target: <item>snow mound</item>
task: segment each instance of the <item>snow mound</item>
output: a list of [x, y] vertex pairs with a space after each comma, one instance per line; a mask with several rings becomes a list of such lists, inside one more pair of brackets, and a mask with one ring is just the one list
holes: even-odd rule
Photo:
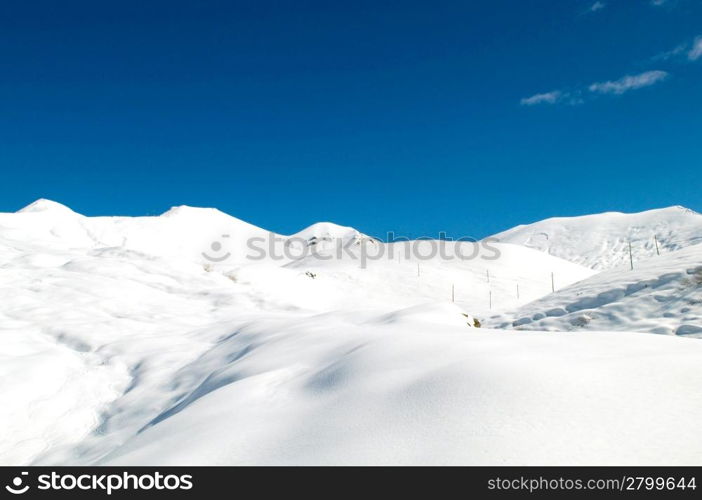
[[631, 243], [632, 255], [636, 262], [652, 256], [688, 247], [702, 242], [702, 215], [684, 207], [675, 206], [631, 214], [614, 212], [576, 217], [566, 217], [552, 218], [527, 225], [521, 225], [493, 236], [503, 242], [517, 244], [537, 249], [550, 254], [597, 270], [608, 269], [629, 264], [629, 243]]
[[431, 325], [435, 327], [440, 325], [455, 327], [465, 325], [472, 328], [477, 326], [474, 318], [470, 315], [454, 304], [440, 303], [433, 303], [411, 307], [385, 314], [371, 320], [370, 323], [385, 324], [424, 324]]

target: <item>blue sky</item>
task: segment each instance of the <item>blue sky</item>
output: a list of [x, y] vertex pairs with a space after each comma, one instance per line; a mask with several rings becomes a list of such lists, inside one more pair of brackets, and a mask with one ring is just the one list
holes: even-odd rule
[[446, 231], [448, 235], [482, 237], [515, 225], [557, 215], [573, 215], [611, 210], [636, 211], [678, 204], [702, 211], [702, 32], [702, 2], [695, 0], [600, 0], [405, 2], [208, 1], [82, 2], [68, 1], [1, 2], [0, 7], [0, 174], [0, 211], [13, 211], [40, 197], [51, 198], [87, 215], [156, 215], [175, 205], [211, 206], [274, 231], [290, 233], [318, 220], [331, 220], [380, 237], [389, 230], [415, 237]]

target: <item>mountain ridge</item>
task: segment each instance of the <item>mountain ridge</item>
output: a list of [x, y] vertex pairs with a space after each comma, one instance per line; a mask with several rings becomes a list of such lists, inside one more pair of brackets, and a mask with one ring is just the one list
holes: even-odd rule
[[[630, 264], [630, 257], [637, 261], [660, 254], [702, 243], [702, 215], [688, 208], [677, 205], [635, 213], [609, 212], [572, 217], [554, 217], [528, 224], [519, 225], [490, 237], [505, 243], [511, 243], [533, 248], [596, 270], [602, 270]], [[629, 243], [632, 247], [630, 256]]]

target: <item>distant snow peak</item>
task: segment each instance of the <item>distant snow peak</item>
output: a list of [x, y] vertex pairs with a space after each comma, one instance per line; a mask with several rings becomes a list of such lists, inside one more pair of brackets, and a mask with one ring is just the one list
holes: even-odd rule
[[365, 241], [374, 242], [374, 239], [361, 233], [354, 228], [329, 222], [318, 222], [290, 236], [291, 239], [304, 240], [311, 246], [336, 241], [348, 242], [352, 241], [357, 244], [359, 244]]
[[17, 213], [49, 212], [72, 214], [79, 215], [66, 206], [48, 199], [41, 198], [17, 211]]
[[161, 217], [171, 218], [172, 217], [192, 216], [215, 215], [226, 215], [219, 210], [214, 208], [196, 207], [185, 205], [181, 205], [172, 207], [161, 215]]

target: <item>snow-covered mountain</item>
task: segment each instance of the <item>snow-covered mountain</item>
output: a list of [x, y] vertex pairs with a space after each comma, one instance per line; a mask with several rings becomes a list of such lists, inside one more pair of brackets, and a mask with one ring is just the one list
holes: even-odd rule
[[597, 270], [610, 269], [619, 266], [630, 266], [629, 242], [635, 263], [658, 254], [662, 254], [702, 243], [702, 215], [684, 207], [676, 206], [630, 214], [613, 212], [575, 217], [556, 217], [526, 225], [521, 225], [492, 236], [502, 242], [517, 244], [540, 250], [550, 254]]
[[[702, 376], [702, 343], [692, 338], [624, 332], [525, 332], [476, 328], [479, 320], [550, 300], [567, 310], [572, 289], [598, 295], [624, 282], [620, 275], [597, 281], [596, 271], [534, 249], [508, 243], [490, 243], [490, 248], [466, 242], [439, 250], [437, 242], [380, 243], [351, 228], [321, 222], [291, 236], [279, 236], [213, 209], [177, 207], [157, 217], [85, 217], [57, 203], [41, 200], [18, 212], [0, 215], [0, 435], [0, 464], [592, 464], [697, 464], [702, 449], [695, 439], [702, 402], [697, 382]], [[644, 317], [661, 295], [679, 317], [660, 316], [660, 324], [678, 332], [687, 315], [699, 313], [682, 303], [696, 297], [675, 287], [696, 279], [694, 247], [662, 257], [626, 279], [645, 279], [654, 293], [635, 310]], [[289, 245], [303, 254], [250, 259], [252, 239], [281, 252]], [[643, 328], [644, 322], [630, 320], [608, 329]], [[665, 274], [692, 271], [666, 282]], [[625, 286], [626, 298], [638, 292]]]
[[340, 240], [344, 242], [351, 240], [357, 241], [371, 238], [362, 234], [357, 230], [351, 227], [342, 226], [329, 222], [320, 222], [312, 225], [295, 234], [291, 235], [290, 238], [296, 238], [312, 244], [317, 244], [320, 242], [336, 240]]
[[[494, 244], [491, 251], [469, 242], [453, 243], [424, 241], [387, 244], [378, 241], [352, 228], [326, 222], [314, 224], [290, 236], [273, 233], [211, 208], [175, 207], [158, 216], [142, 217], [85, 217], [58, 203], [46, 200], [39, 200], [16, 213], [0, 214], [0, 257], [5, 251], [25, 261], [65, 264], [77, 255], [102, 255], [108, 252], [135, 252], [142, 256], [168, 261], [171, 266], [197, 264], [255, 286], [258, 291], [291, 307], [308, 307], [313, 304], [324, 307], [372, 307], [377, 304], [399, 308], [453, 297], [479, 316], [514, 307], [551, 293], [553, 272], [558, 289], [594, 273], [578, 265], [530, 249], [512, 245]], [[311, 285], [307, 273], [312, 273], [317, 280]]]

